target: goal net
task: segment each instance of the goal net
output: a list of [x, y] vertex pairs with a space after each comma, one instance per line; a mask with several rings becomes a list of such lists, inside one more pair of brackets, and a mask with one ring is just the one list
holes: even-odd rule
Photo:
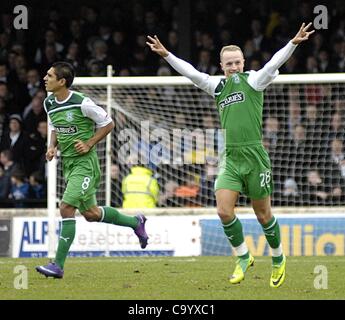
[[[111, 199], [114, 206], [121, 207], [122, 203], [121, 182], [133, 165], [145, 165], [152, 169], [160, 184], [161, 194], [158, 206], [167, 207], [200, 207], [215, 206], [213, 187], [217, 172], [218, 158], [224, 143], [214, 99], [196, 87], [188, 80], [182, 77], [157, 77], [155, 78], [112, 78], [111, 111], [116, 127], [112, 134], [111, 151], [112, 163]], [[280, 76], [265, 92], [263, 119], [263, 142], [270, 155], [274, 175], [275, 189], [272, 199], [274, 206], [330, 206], [343, 205], [345, 197], [344, 180], [345, 176], [344, 137], [345, 91], [343, 75], [295, 75], [291, 76]], [[75, 90], [80, 90], [105, 106], [107, 96], [106, 87], [102, 85], [84, 85], [74, 85]], [[248, 199], [241, 196], [238, 204], [244, 206], [248, 205]]]
[[[160, 192], [158, 207], [183, 207], [200, 208], [216, 206], [213, 188], [217, 172], [218, 158], [224, 146], [223, 133], [221, 129], [214, 99], [196, 87], [185, 77], [105, 77], [103, 78], [76, 78], [73, 86], [74, 90], [81, 91], [110, 112], [116, 126], [112, 133], [110, 143], [107, 148], [105, 141], [99, 144], [98, 149], [103, 174], [98, 196], [99, 203], [122, 207], [122, 198], [121, 183], [133, 165], [142, 165], [150, 168], [159, 182]], [[265, 90], [263, 117], [263, 142], [270, 155], [274, 180], [274, 192], [272, 196], [273, 207], [340, 207], [345, 205], [345, 163], [344, 150], [345, 76], [341, 74], [324, 74], [322, 75], [281, 75]], [[64, 183], [60, 172], [57, 179], [57, 200], [63, 194]], [[238, 206], [245, 207], [251, 205], [245, 196], [239, 196]], [[214, 254], [219, 254], [223, 249], [215, 246]], [[218, 234], [219, 225], [212, 230]]]

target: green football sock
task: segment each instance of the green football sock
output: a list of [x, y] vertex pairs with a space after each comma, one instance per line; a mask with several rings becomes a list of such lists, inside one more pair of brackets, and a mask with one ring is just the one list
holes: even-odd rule
[[[263, 224], [262, 227], [266, 238], [269, 245], [272, 249], [276, 249], [280, 247], [281, 243], [280, 230], [279, 224], [277, 220], [273, 215], [272, 218], [267, 224]], [[278, 255], [280, 256], [272, 256], [273, 264], [278, 264], [282, 262], [283, 260], [283, 254]]]
[[242, 246], [245, 252], [241, 252], [238, 256], [239, 258], [244, 259], [248, 259], [249, 257], [249, 253], [245, 245], [243, 232], [242, 225], [240, 221], [236, 216], [234, 219], [227, 224], [223, 224], [223, 228], [226, 235], [228, 239], [232, 246], [236, 248]]
[[63, 269], [66, 258], [71, 245], [74, 239], [76, 230], [76, 223], [75, 219], [63, 219], [62, 222], [62, 226], [60, 234], [58, 246], [56, 254], [55, 263], [62, 269]]
[[119, 211], [112, 207], [102, 207], [103, 211], [103, 220], [102, 218], [101, 222], [122, 226], [126, 226], [130, 227], [134, 229], [138, 226], [138, 219], [135, 217], [122, 214]]

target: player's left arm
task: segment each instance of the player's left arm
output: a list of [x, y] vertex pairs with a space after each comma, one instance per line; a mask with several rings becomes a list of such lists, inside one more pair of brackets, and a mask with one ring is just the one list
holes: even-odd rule
[[91, 138], [86, 141], [76, 140], [75, 148], [78, 153], [83, 154], [89, 152], [92, 148], [96, 144], [109, 134], [114, 127], [114, 123], [109, 115], [105, 111], [104, 109], [96, 105], [90, 98], [85, 98], [82, 104], [81, 110], [84, 116], [89, 118], [96, 123], [96, 129], [95, 133]]
[[311, 34], [315, 32], [315, 30], [307, 31], [313, 23], [309, 23], [306, 27], [304, 22], [295, 36], [295, 37], [290, 40], [287, 45], [274, 54], [270, 61], [267, 62], [263, 68], [257, 71], [250, 71], [250, 74], [248, 78], [248, 82], [252, 88], [259, 91], [263, 91], [278, 75], [279, 73], [278, 69], [289, 59], [299, 43], [307, 40]]

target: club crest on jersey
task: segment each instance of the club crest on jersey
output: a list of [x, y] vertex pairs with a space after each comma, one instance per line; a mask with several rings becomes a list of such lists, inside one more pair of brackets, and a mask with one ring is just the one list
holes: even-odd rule
[[237, 73], [236, 73], [232, 75], [232, 78], [235, 83], [238, 84], [240, 83], [240, 79]]
[[71, 122], [74, 120], [73, 113], [72, 111], [68, 111], [66, 114], [66, 121]]
[[229, 95], [224, 99], [219, 102], [219, 106], [222, 111], [223, 111], [224, 108], [229, 106], [235, 103], [239, 103], [245, 101], [245, 96], [243, 92], [241, 91], [232, 93]]

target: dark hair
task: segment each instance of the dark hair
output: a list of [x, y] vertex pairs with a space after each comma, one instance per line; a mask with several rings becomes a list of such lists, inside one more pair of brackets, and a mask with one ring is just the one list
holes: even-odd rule
[[22, 181], [26, 180], [25, 179], [25, 173], [20, 169], [17, 168], [12, 172], [11, 176], [16, 179]]
[[2, 150], [1, 152], [3, 155], [4, 156], [10, 161], [14, 160], [13, 159], [13, 152], [9, 149], [4, 149], [6, 150]]
[[40, 184], [43, 184], [44, 180], [44, 178], [40, 171], [35, 171], [29, 176], [33, 177], [36, 182]]
[[55, 69], [55, 73], [57, 77], [57, 80], [64, 79], [65, 79], [66, 83], [66, 87], [68, 88], [72, 85], [74, 78], [75, 74], [74, 69], [72, 65], [66, 62], [57, 62], [52, 65], [52, 67]]

